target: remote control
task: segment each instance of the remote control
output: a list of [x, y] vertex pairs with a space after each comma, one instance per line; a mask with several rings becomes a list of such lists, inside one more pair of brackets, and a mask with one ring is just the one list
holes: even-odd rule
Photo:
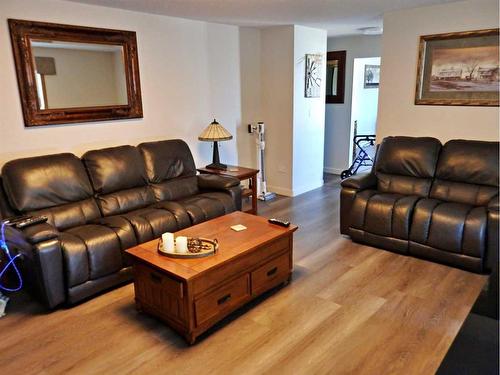
[[29, 226], [37, 224], [46, 222], [49, 218], [45, 216], [34, 216], [18, 221], [16, 221], [12, 224], [18, 229], [22, 229]]
[[274, 218], [270, 218], [272, 219], [268, 219], [268, 222], [272, 224], [278, 225], [286, 228], [290, 226], [290, 222]]
[[8, 220], [7, 222], [12, 225], [16, 225], [15, 224], [30, 218], [33, 216], [29, 215], [24, 215], [22, 216], [15, 217], [13, 218]]

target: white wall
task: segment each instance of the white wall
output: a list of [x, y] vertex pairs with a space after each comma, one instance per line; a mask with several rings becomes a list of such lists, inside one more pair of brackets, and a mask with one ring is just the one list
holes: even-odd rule
[[326, 31], [294, 25], [262, 28], [260, 41], [261, 73], [260, 85], [261, 89], [262, 119], [266, 125], [266, 167], [268, 190], [283, 195], [294, 196], [322, 185], [324, 133], [324, 101], [325, 61], [323, 61], [323, 84], [320, 98], [304, 98], [305, 66], [305, 54], [326, 54]]
[[[237, 27], [174, 18], [53, 0], [1, 0], [0, 5], [0, 92], [2, 112], [0, 116], [0, 165], [13, 158], [68, 151], [80, 154], [86, 150], [123, 144], [136, 144], [142, 141], [177, 138], [188, 141], [198, 166], [204, 165], [211, 160], [211, 147], [209, 143], [196, 141], [198, 134], [216, 117], [235, 137], [241, 121], [241, 105], [239, 31]], [[140, 119], [30, 128], [24, 127], [7, 22], [7, 18], [13, 18], [137, 31], [137, 35], [144, 118]], [[221, 143], [221, 161], [231, 163], [237, 163], [237, 140]]]
[[[293, 120], [293, 196], [323, 186], [323, 171], [325, 112], [326, 53], [327, 37], [326, 30], [317, 29], [300, 26], [295, 26], [294, 35], [294, 73]], [[319, 98], [305, 98], [305, 54], [319, 54], [323, 55], [322, 66], [322, 77], [321, 94]]]
[[261, 72], [262, 116], [266, 126], [266, 166], [268, 190], [285, 195], [293, 196], [292, 176], [293, 160], [293, 123], [294, 57], [294, 26], [280, 26], [266, 28], [261, 31]]
[[263, 120], [262, 109], [261, 62], [261, 32], [258, 28], [242, 27], [240, 30], [240, 65], [241, 87], [241, 124], [238, 128], [237, 133], [237, 139], [239, 163], [243, 166], [254, 168], [260, 168], [257, 164], [257, 155], [256, 138], [247, 132], [247, 125], [256, 123]]
[[379, 111], [377, 137], [378, 143], [385, 137], [390, 135], [431, 136], [439, 138], [442, 142], [454, 138], [486, 140], [499, 140], [499, 107], [432, 106], [414, 105], [419, 36], [424, 35], [499, 27], [499, 4], [497, 0], [475, 0], [394, 12], [384, 15], [384, 26], [381, 79], [379, 101]]
[[348, 36], [344, 37], [328, 38], [328, 51], [333, 51], [346, 50], [346, 70], [345, 93], [345, 99], [343, 104], [327, 104], [325, 116], [325, 150], [324, 157], [325, 171], [329, 173], [339, 174], [349, 166], [349, 151], [352, 140], [350, 134], [351, 109], [352, 91], [353, 63], [355, 58], [370, 57], [374, 57], [381, 56], [381, 36]]

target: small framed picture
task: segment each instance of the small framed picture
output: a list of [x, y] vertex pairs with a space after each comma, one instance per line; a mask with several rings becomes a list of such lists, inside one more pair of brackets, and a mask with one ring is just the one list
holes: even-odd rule
[[415, 100], [416, 105], [446, 105], [469, 106], [498, 106], [500, 77], [499, 70], [499, 29], [491, 29], [420, 36], [420, 42]]
[[377, 88], [379, 87], [380, 75], [380, 65], [365, 65], [364, 78], [364, 88]]

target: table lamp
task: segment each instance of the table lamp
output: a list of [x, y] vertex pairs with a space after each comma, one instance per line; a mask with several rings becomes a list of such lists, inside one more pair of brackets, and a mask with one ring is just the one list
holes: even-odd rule
[[232, 135], [221, 125], [214, 118], [213, 122], [208, 125], [199, 136], [198, 139], [201, 141], [214, 142], [213, 149], [213, 157], [212, 164], [207, 165], [206, 168], [223, 170], [227, 169], [227, 165], [220, 163], [219, 157], [218, 144], [219, 141], [226, 141], [232, 139]]

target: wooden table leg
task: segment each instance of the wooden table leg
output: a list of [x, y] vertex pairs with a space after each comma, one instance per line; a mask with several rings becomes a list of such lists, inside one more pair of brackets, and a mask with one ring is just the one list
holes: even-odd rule
[[252, 208], [251, 213], [255, 215], [257, 214], [257, 176], [256, 174], [251, 177], [252, 201]]

